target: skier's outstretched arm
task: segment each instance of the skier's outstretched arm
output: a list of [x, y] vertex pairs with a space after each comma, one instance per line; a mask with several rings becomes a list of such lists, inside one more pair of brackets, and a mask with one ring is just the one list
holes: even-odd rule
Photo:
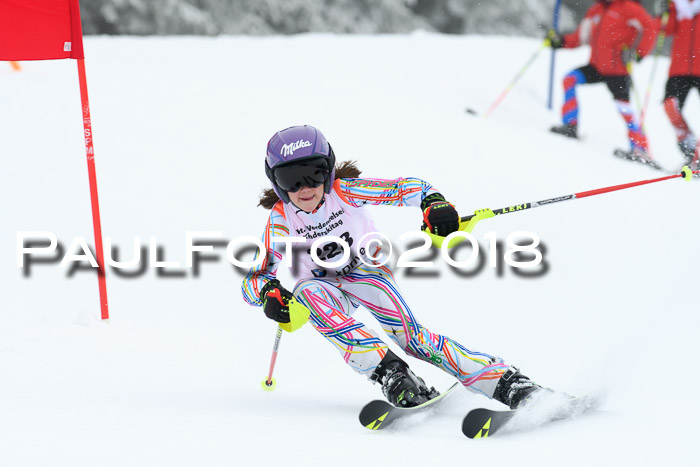
[[399, 178], [391, 180], [373, 179], [339, 179], [334, 188], [343, 199], [349, 204], [357, 207], [367, 205], [411, 206], [422, 208], [423, 213], [423, 221], [427, 229], [436, 235], [445, 236], [459, 229], [459, 215], [453, 204], [449, 203], [442, 194], [426, 181], [416, 178]]
[[639, 33], [641, 37], [637, 46], [636, 52], [639, 57], [644, 57], [652, 51], [656, 43], [656, 39], [659, 27], [659, 24], [654, 20], [652, 16], [647, 13], [643, 6], [639, 5], [632, 5], [632, 8], [630, 12], [630, 17], [628, 20], [628, 24], [638, 27], [641, 26]]

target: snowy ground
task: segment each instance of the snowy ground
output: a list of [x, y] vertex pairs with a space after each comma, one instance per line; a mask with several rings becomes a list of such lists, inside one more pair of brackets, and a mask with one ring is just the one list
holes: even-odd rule
[[[624, 124], [603, 84], [580, 89], [582, 141], [570, 141], [545, 131], [558, 120], [562, 74], [587, 60], [587, 49], [558, 53], [555, 110], [545, 110], [549, 51], [544, 52], [504, 102], [488, 119], [467, 115], [465, 107], [485, 111], [539, 44], [532, 39], [417, 35], [380, 37], [310, 35], [288, 38], [87, 38], [86, 51], [103, 227], [125, 259], [131, 256], [134, 236], [146, 246], [153, 235], [180, 277], [160, 277], [152, 267], [132, 279], [108, 275], [111, 323], [100, 323], [95, 274], [58, 267], [58, 263], [34, 264], [29, 272], [17, 267], [17, 231], [52, 231], [65, 248], [77, 236], [93, 242], [76, 68], [71, 61], [24, 63], [22, 73], [0, 63], [0, 214], [0, 464], [4, 466], [147, 465], [353, 465], [370, 462], [548, 465], [695, 465], [693, 447], [698, 437], [700, 375], [693, 367], [699, 356], [697, 303], [700, 182], [673, 180], [483, 221], [474, 233], [485, 249], [489, 230], [502, 241], [513, 231], [535, 231], [546, 247], [547, 273], [527, 280], [506, 267], [500, 275], [488, 266], [466, 278], [440, 265], [437, 279], [397, 274], [413, 310], [428, 328], [445, 333], [470, 348], [500, 355], [542, 384], [575, 394], [606, 388], [609, 398], [598, 414], [481, 442], [464, 439], [458, 427], [467, 408], [496, 404], [462, 390], [442, 406], [435, 417], [413, 419], [388, 432], [367, 432], [356, 420], [359, 407], [381, 393], [349, 370], [310, 326], [283, 338], [276, 370], [277, 391], [263, 393], [259, 384], [267, 372], [275, 325], [240, 299], [240, 277], [217, 248], [219, 261], [203, 263], [199, 276], [184, 266], [186, 231], [222, 231], [225, 239], [261, 234], [267, 214], [255, 201], [267, 182], [262, 169], [265, 143], [277, 129], [308, 122], [324, 130], [340, 159], [357, 159], [367, 177], [417, 176], [432, 182], [465, 214], [484, 207], [495, 208], [663, 175], [610, 156], [613, 148], [626, 146]], [[660, 59], [647, 122], [654, 155], [664, 165], [675, 170], [682, 160], [660, 103], [668, 61]], [[380, 227], [393, 239], [419, 226], [420, 212], [411, 209], [373, 208]], [[419, 361], [414, 370], [437, 387], [448, 387], [451, 378]], [[700, 100], [692, 93], [686, 107], [688, 121], [700, 132]], [[653, 62], [645, 60], [634, 73], [643, 99]], [[357, 317], [372, 321], [364, 310]]]

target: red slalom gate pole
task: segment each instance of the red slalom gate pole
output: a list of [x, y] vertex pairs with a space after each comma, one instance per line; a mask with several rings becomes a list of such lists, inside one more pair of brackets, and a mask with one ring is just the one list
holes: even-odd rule
[[[691, 171], [687, 166], [679, 173], [658, 178], [645, 180], [607, 187], [566, 195], [539, 201], [520, 204], [493, 210], [494, 215], [506, 214], [543, 206], [550, 205], [555, 203], [588, 197], [639, 186], [663, 181], [678, 178], [682, 178], [689, 182], [694, 175], [700, 174], [700, 170]], [[461, 222], [467, 222], [477, 215], [476, 214], [467, 216], [461, 218]]]
[[81, 100], [83, 115], [83, 120], [85, 144], [87, 160], [92, 212], [95, 247], [96, 259], [98, 266], [98, 281], [101, 318], [105, 320], [109, 319], [109, 315], [105, 273], [103, 248], [99, 205], [96, 172], [94, 158], [94, 151], [90, 112], [84, 59], [77, 59]]

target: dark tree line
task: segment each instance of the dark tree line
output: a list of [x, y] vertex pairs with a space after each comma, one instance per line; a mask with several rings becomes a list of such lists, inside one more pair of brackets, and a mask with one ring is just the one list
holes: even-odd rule
[[[169, 35], [173, 34], [198, 35], [241, 34], [251, 35], [292, 34], [311, 32], [354, 33], [405, 33], [419, 29], [452, 34], [494, 34], [540, 36], [551, 23], [554, 0], [82, 0], [81, 5], [84, 33], [91, 34]], [[562, 29], [572, 29], [593, 0], [563, 0]], [[644, 4], [650, 9], [654, 0], [644, 0]]]

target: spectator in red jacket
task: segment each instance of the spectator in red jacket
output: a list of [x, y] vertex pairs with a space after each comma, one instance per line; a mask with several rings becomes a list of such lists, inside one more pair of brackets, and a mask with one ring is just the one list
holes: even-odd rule
[[671, 62], [664, 100], [664, 108], [675, 130], [679, 148], [685, 157], [685, 161], [693, 170], [697, 169], [700, 150], [697, 140], [684, 118], [681, 112], [691, 88], [697, 88], [700, 93], [700, 0], [675, 0], [673, 3], [662, 2], [662, 10], [668, 13], [667, 21], [663, 33], [674, 36], [671, 54]]
[[633, 156], [648, 160], [648, 144], [637, 117], [629, 102], [631, 82], [627, 65], [632, 60], [640, 60], [650, 52], [654, 46], [657, 29], [656, 22], [637, 1], [629, 0], [598, 0], [590, 8], [575, 32], [562, 36], [551, 29], [547, 35], [552, 48], [574, 48], [584, 44], [590, 44], [591, 54], [589, 64], [576, 69], [566, 75], [563, 82], [565, 94], [565, 100], [562, 110], [562, 125], [550, 128], [553, 132], [571, 137], [577, 137], [578, 107], [575, 91], [577, 85], [604, 82], [614, 97], [616, 105], [628, 127], [628, 135]]

